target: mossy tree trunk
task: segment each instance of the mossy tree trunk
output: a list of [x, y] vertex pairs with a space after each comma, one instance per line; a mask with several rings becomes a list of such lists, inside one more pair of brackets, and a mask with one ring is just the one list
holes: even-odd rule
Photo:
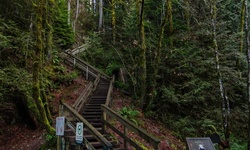
[[169, 46], [171, 54], [172, 54], [173, 48], [173, 35], [172, 37], [173, 31], [173, 23], [172, 8], [172, 0], [167, 0], [167, 10], [168, 14], [167, 12], [169, 23]]
[[245, 6], [245, 33], [246, 43], [247, 59], [248, 70], [247, 83], [247, 95], [248, 111], [248, 135], [247, 133], [248, 137], [248, 142], [247, 140], [248, 146], [248, 150], [250, 149], [250, 110], [249, 112], [250, 108], [250, 45], [249, 32], [248, 21], [249, 17], [248, 8], [248, 0], [244, 0]]
[[[244, 30], [245, 14], [245, 10], [246, 12], [245, 7], [246, 9], [245, 4], [245, 0], [242, 0], [241, 14], [240, 23], [240, 39], [239, 54], [240, 52], [239, 56], [240, 55], [243, 53], [244, 43]], [[241, 67], [241, 61], [239, 57], [236, 59], [236, 67], [239, 68]]]
[[144, 24], [143, 19], [144, 21], [144, 0], [138, 0], [137, 4], [138, 18], [138, 23], [139, 35], [140, 43], [139, 41], [140, 46], [138, 62], [139, 67], [139, 71], [140, 75], [138, 80], [139, 84], [139, 97], [140, 105], [142, 108], [144, 104], [144, 100], [146, 92], [146, 80], [147, 76], [146, 61], [146, 46], [145, 37]]
[[41, 79], [41, 71], [43, 51], [44, 46], [43, 45], [43, 17], [45, 10], [46, 4], [45, 0], [39, 0], [38, 2], [37, 0], [36, 17], [36, 47], [34, 55], [33, 70], [33, 97], [35, 101], [37, 107], [39, 111], [39, 114], [36, 116], [40, 117], [38, 119], [40, 122], [42, 124], [40, 125], [45, 127], [48, 133], [53, 133], [54, 131], [49, 122], [47, 116], [43, 101], [41, 97], [40, 81]]
[[111, 0], [110, 2], [111, 8], [111, 16], [112, 30], [112, 34], [113, 42], [115, 45], [116, 37], [116, 19], [115, 4], [115, 0]]

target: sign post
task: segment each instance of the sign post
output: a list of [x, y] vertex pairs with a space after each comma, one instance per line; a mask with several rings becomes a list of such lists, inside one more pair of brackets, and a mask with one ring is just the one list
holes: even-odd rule
[[215, 149], [212, 142], [210, 138], [186, 138], [188, 149], [189, 150], [215, 150]]
[[65, 119], [65, 117], [63, 116], [61, 117], [57, 117], [56, 120], [56, 135], [61, 136], [65, 135], [64, 134]]
[[76, 126], [76, 143], [78, 144], [82, 144], [83, 142], [83, 123], [82, 122], [78, 122]]

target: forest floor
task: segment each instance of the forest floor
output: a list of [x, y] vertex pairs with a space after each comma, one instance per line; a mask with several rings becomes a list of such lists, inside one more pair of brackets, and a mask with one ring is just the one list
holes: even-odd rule
[[[22, 123], [18, 123], [13, 125], [7, 125], [3, 123], [0, 123], [0, 150], [37, 150], [46, 143], [46, 131], [43, 129], [39, 129], [35, 130], [29, 129], [27, 125]], [[140, 121], [143, 122], [140, 126], [156, 137], [160, 138], [162, 140], [160, 146], [161, 150], [172, 150], [179, 149], [177, 150], [185, 149], [185, 144], [175, 137], [173, 136], [171, 131], [166, 128], [160, 123], [155, 120], [148, 119], [143, 115], [139, 109], [137, 109], [140, 113]], [[63, 100], [69, 104], [73, 104], [85, 87], [87, 85], [88, 81], [81, 77], [77, 77], [79, 78], [74, 79], [73, 84], [67, 85], [63, 85], [59, 88], [51, 93], [53, 98], [49, 104], [53, 106], [52, 111], [54, 121], [58, 115], [58, 111], [59, 101]], [[125, 106], [130, 106], [131, 98], [126, 96], [122, 94], [119, 90], [115, 89], [114, 91], [113, 108], [118, 111]], [[143, 144], [144, 142], [139, 139], [135, 135], [131, 133], [130, 137]], [[147, 145], [144, 145], [144, 147], [151, 148]], [[120, 126], [117, 124], [117, 129]]]

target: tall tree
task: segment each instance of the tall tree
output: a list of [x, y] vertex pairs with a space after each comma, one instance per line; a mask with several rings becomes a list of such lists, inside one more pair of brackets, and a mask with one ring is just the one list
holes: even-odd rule
[[216, 66], [218, 79], [219, 83], [221, 98], [222, 98], [221, 102], [222, 116], [224, 132], [225, 139], [226, 141], [226, 145], [224, 146], [228, 147], [229, 146], [230, 130], [230, 109], [229, 102], [225, 87], [224, 86], [221, 72], [220, 68], [219, 57], [218, 45], [217, 40], [217, 31], [216, 27], [217, 13], [217, 0], [212, 0], [211, 3], [211, 19], [212, 27], [213, 43], [213, 47], [215, 55]]
[[40, 85], [41, 81], [41, 72], [42, 66], [41, 68], [42, 63], [42, 59], [44, 47], [43, 39], [43, 20], [45, 13], [46, 1], [44, 0], [39, 0], [38, 2], [37, 0], [36, 17], [36, 49], [34, 54], [33, 71], [33, 97], [35, 101], [37, 107], [40, 113], [39, 116], [39, 120], [41, 123], [46, 129], [48, 133], [53, 133], [54, 131], [49, 122], [47, 116], [43, 101], [42, 102]]
[[167, 23], [168, 17], [168, 15], [167, 15], [169, 11], [168, 9], [167, 2], [169, 0], [164, 0], [162, 5], [162, 17], [161, 22], [160, 29], [159, 33], [157, 46], [154, 53], [153, 54], [153, 64], [148, 64], [151, 65], [152, 65], [153, 74], [148, 72], [147, 77], [147, 84], [148, 82], [147, 89], [147, 95], [146, 102], [144, 106], [144, 108], [146, 111], [152, 109], [149, 107], [152, 107], [153, 101], [156, 97], [157, 96], [156, 93], [157, 80], [159, 75], [159, 69], [162, 57], [162, 52], [161, 54], [162, 49], [163, 39], [164, 39], [165, 29]]
[[141, 107], [143, 107], [144, 100], [146, 92], [146, 81], [147, 77], [146, 60], [146, 42], [145, 38], [144, 21], [144, 0], [138, 0], [137, 2], [138, 20], [138, 24], [140, 43], [139, 41], [140, 47], [139, 58], [138, 62], [139, 66], [139, 70], [140, 76], [138, 80], [140, 85], [139, 84], [140, 89], [139, 93], [140, 97], [139, 98]]
[[68, 25], [72, 24], [71, 23], [71, 0], [68, 0], [68, 6], [67, 4], [68, 8]]
[[[245, 26], [244, 28], [245, 18], [245, 13], [246, 15], [245, 11], [245, 7], [246, 9], [245, 4], [245, 0], [242, 0], [241, 8], [240, 19], [240, 32], [239, 30], [240, 34], [240, 39], [239, 50], [238, 54], [239, 53], [238, 55], [240, 56], [241, 55], [243, 54], [244, 42], [244, 30]], [[241, 60], [239, 56], [238, 58], [236, 60], [236, 66], [238, 69], [239, 71], [239, 67], [240, 68], [242, 64], [241, 65]]]
[[102, 30], [103, 26], [103, 0], [99, 0], [99, 18], [98, 31], [100, 32]]
[[248, 144], [248, 150], [250, 149], [250, 110], [249, 112], [250, 108], [250, 47], [249, 32], [248, 21], [249, 17], [248, 6], [248, 0], [244, 0], [245, 6], [245, 32], [246, 42], [247, 58], [248, 71], [247, 82], [247, 91], [248, 107], [248, 112], [249, 110], [248, 119], [248, 142], [247, 140]]
[[172, 54], [173, 46], [173, 35], [172, 37], [173, 31], [173, 23], [172, 8], [172, 0], [168, 0], [167, 3], [167, 8], [168, 12], [167, 12], [169, 23], [169, 43], [170, 51]]
[[113, 41], [115, 44], [116, 38], [116, 19], [115, 4], [115, 0], [111, 0], [110, 2], [111, 8], [111, 17], [112, 31], [112, 35]]
[[80, 5], [79, 0], [76, 0], [76, 4], [75, 17], [73, 24], [73, 32], [76, 32], [76, 25], [79, 14], [79, 9]]

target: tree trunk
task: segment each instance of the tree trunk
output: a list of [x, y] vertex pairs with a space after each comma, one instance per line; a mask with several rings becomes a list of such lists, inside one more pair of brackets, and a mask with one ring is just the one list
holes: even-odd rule
[[71, 22], [71, 0], [68, 0], [68, 25], [72, 24], [71, 23], [70, 20]]
[[167, 12], [169, 23], [169, 46], [171, 54], [172, 54], [173, 48], [173, 35], [172, 37], [173, 31], [173, 24], [172, 9], [172, 0], [167, 0], [167, 6], [168, 14]]
[[163, 11], [165, 11], [163, 14], [162, 21], [160, 29], [159, 38], [157, 48], [155, 53], [154, 54], [154, 64], [150, 64], [154, 66], [152, 67], [153, 71], [153, 75], [152, 73], [147, 75], [147, 83], [149, 83], [147, 93], [147, 101], [144, 107], [145, 112], [146, 111], [150, 110], [153, 102], [156, 97], [156, 92], [157, 78], [159, 70], [159, 67], [162, 55], [161, 52], [162, 48], [162, 44], [164, 36], [165, 27], [167, 22], [168, 17], [167, 14], [168, 10], [167, 9], [167, 0], [163, 1]]
[[46, 10], [46, 25], [45, 23], [46, 27], [46, 50], [45, 54], [47, 54], [47, 59], [50, 64], [52, 57], [53, 41], [53, 34], [52, 21], [53, 11], [55, 4], [54, 0], [49, 0], [47, 1]]
[[112, 34], [113, 42], [115, 45], [116, 37], [116, 20], [115, 5], [115, 0], [111, 0], [111, 11], [112, 25]]
[[[245, 4], [245, 0], [242, 0], [241, 14], [240, 23], [240, 40], [239, 53], [241, 54], [243, 53], [244, 39], [244, 30], [245, 14], [245, 7], [246, 9]], [[239, 57], [236, 59], [236, 67], [239, 68], [240, 68], [241, 64], [241, 61]]]
[[74, 34], [76, 30], [76, 25], [79, 13], [79, 7], [80, 3], [79, 5], [79, 0], [76, 0], [76, 4], [75, 17], [73, 25], [73, 30]]
[[222, 114], [223, 126], [224, 130], [224, 134], [226, 142], [226, 147], [229, 147], [230, 129], [230, 120], [229, 115], [230, 117], [230, 112], [229, 101], [227, 95], [226, 90], [223, 84], [221, 72], [220, 70], [219, 57], [218, 47], [216, 33], [216, 26], [217, 12], [217, 8], [216, 3], [217, 5], [217, 0], [213, 0], [211, 4], [211, 17], [212, 25], [213, 33], [212, 31], [213, 37], [213, 49], [214, 47], [216, 65], [218, 80], [219, 80], [220, 92], [222, 100], [221, 104]]
[[248, 103], [247, 101], [248, 105], [248, 113], [249, 111], [248, 118], [248, 150], [250, 149], [250, 47], [249, 32], [248, 21], [249, 17], [248, 14], [249, 16], [248, 9], [248, 0], [244, 0], [245, 6], [245, 29], [246, 45], [247, 57], [248, 69], [247, 86], [247, 93]]
[[138, 26], [139, 30], [140, 44], [139, 61], [138, 63], [139, 65], [139, 71], [138, 73], [142, 74], [141, 75], [138, 81], [139, 81], [139, 93], [140, 97], [139, 98], [141, 107], [143, 108], [145, 95], [146, 93], [146, 80], [147, 76], [146, 65], [146, 50], [145, 35], [143, 19], [144, 15], [144, 0], [138, 0], [137, 6], [138, 12]]
[[99, 22], [98, 31], [100, 32], [101, 31], [103, 27], [102, 28], [103, 24], [103, 0], [99, 0]]
[[48, 119], [47, 118], [46, 113], [43, 102], [42, 101], [40, 91], [40, 73], [42, 61], [43, 43], [43, 32], [42, 34], [43, 28], [43, 23], [44, 7], [46, 7], [45, 0], [39, 0], [37, 3], [36, 22], [36, 38], [37, 36], [36, 43], [36, 48], [34, 57], [33, 70], [33, 97], [35, 101], [37, 107], [40, 113], [41, 114], [37, 114], [39, 118], [40, 119], [38, 119], [41, 123], [46, 129], [48, 133], [53, 133], [54, 131], [54, 130], [49, 123]]

